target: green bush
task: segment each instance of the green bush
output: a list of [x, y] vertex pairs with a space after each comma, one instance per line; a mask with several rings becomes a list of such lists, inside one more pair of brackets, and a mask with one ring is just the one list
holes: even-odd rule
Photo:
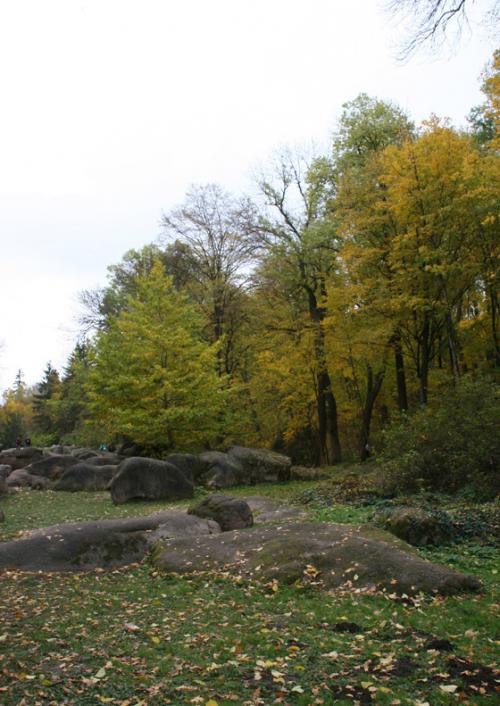
[[384, 448], [377, 460], [379, 472], [379, 483], [384, 493], [416, 492], [433, 490], [451, 492], [468, 489], [479, 499], [494, 498], [500, 490], [499, 477], [500, 445], [500, 396], [498, 386], [489, 380], [465, 378], [437, 402], [411, 415], [402, 416], [384, 432]]
[[330, 507], [335, 504], [352, 505], [362, 506], [372, 504], [378, 499], [379, 495], [370, 478], [364, 478], [354, 474], [350, 474], [341, 481], [334, 481], [330, 480], [322, 482], [315, 486], [301, 491], [293, 496], [291, 500], [294, 504], [309, 505], [320, 507]]
[[457, 536], [462, 539], [478, 539], [496, 546], [500, 538], [500, 507], [492, 505], [484, 505], [481, 507], [470, 507], [459, 509], [453, 513], [453, 522]]
[[56, 434], [53, 433], [35, 432], [31, 436], [31, 445], [38, 448], [49, 447], [60, 442]]

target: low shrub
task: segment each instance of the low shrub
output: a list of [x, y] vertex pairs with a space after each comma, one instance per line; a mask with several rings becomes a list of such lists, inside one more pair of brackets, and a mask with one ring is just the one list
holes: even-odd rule
[[456, 492], [466, 487], [478, 499], [494, 498], [500, 491], [499, 467], [500, 461], [500, 396], [498, 386], [486, 379], [477, 380], [465, 378], [449, 393], [438, 402], [418, 411], [412, 415], [401, 416], [384, 434], [384, 448], [378, 459], [378, 482], [381, 492], [388, 495], [409, 492], [435, 491]]
[[331, 481], [326, 481], [298, 493], [292, 497], [292, 501], [296, 504], [308, 505], [309, 504], [321, 507], [329, 507], [335, 504], [362, 505], [371, 504], [379, 497], [378, 491], [374, 486], [372, 481], [367, 478], [362, 478], [354, 474], [348, 476], [343, 480], [339, 482]]
[[458, 538], [467, 540], [472, 539], [478, 539], [494, 545], [499, 543], [500, 537], [500, 507], [492, 507], [484, 506], [473, 508], [469, 507], [460, 509], [455, 511], [452, 517], [456, 535]]

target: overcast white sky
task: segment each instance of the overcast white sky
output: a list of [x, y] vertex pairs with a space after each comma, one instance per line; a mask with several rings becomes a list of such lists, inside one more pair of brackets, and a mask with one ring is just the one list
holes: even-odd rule
[[[433, 112], [461, 124], [472, 106], [482, 102], [478, 77], [495, 49], [494, 37], [474, 24], [455, 54], [444, 51], [437, 57], [421, 54], [403, 66], [395, 60], [394, 42], [401, 30], [389, 23], [377, 0], [45, 0], [0, 0], [0, 339], [4, 343], [0, 358], [0, 389], [10, 386], [19, 367], [30, 384], [39, 380], [48, 360], [61, 368], [75, 341], [78, 290], [105, 284], [106, 266], [119, 260], [126, 250], [156, 240], [161, 213], [181, 201], [190, 182], [218, 181], [231, 191], [250, 189], [251, 170], [281, 144], [312, 141], [326, 144], [344, 103], [362, 92], [398, 103], [419, 122]], [[473, 8], [478, 17], [489, 2], [477, 0]]]

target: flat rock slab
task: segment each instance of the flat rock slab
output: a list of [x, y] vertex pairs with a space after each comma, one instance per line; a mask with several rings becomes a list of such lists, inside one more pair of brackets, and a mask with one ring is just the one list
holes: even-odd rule
[[203, 536], [192, 539], [175, 539], [155, 548], [153, 559], [156, 566], [168, 572], [187, 573], [224, 570], [239, 575], [289, 583], [303, 579], [308, 567], [313, 567], [326, 588], [351, 588], [386, 589], [396, 593], [416, 594], [420, 592], [450, 595], [466, 590], [478, 590], [482, 584], [475, 578], [424, 560], [395, 546], [389, 538], [387, 542], [365, 535], [362, 526], [304, 522], [281, 525], [271, 525], [231, 531], [215, 537]]
[[61, 524], [33, 531], [27, 537], [0, 544], [0, 569], [16, 569], [28, 571], [79, 571], [97, 568], [113, 568], [142, 560], [154, 542], [181, 536], [190, 538], [199, 534], [221, 531], [217, 524], [188, 514], [182, 511], [170, 510], [146, 516], [119, 520], [108, 520]]

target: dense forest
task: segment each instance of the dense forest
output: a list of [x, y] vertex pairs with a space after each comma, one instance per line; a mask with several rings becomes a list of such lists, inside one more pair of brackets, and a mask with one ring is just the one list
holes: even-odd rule
[[460, 487], [476, 470], [479, 475], [496, 471], [495, 426], [498, 422], [498, 375], [500, 368], [500, 317], [498, 300], [500, 183], [500, 51], [481, 78], [485, 103], [470, 110], [467, 129], [459, 129], [433, 115], [419, 127], [398, 106], [363, 94], [345, 104], [327, 155], [282, 148], [260, 171], [252, 195], [232, 195], [216, 184], [192, 186], [181, 205], [163, 214], [161, 240], [125, 254], [121, 262], [110, 266], [107, 287], [82, 293], [82, 335], [62, 372], [48, 364], [42, 380], [32, 388], [25, 386], [21, 370], [0, 409], [0, 442], [5, 448], [28, 435], [36, 445], [128, 443], [157, 456], [173, 451], [220, 448], [232, 443], [270, 447], [290, 454], [298, 463], [323, 464], [379, 456], [390, 471], [392, 457], [405, 458], [403, 485], [432, 479], [439, 448], [446, 457], [453, 480]]

